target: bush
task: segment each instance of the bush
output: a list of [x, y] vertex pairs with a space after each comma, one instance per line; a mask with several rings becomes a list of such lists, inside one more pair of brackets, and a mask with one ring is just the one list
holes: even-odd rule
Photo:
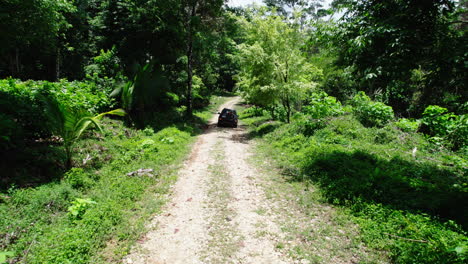
[[0, 145], [6, 148], [11, 148], [23, 145], [25, 140], [29, 140], [50, 137], [50, 132], [46, 125], [48, 121], [45, 109], [44, 97], [51, 97], [58, 102], [75, 110], [86, 110], [92, 113], [96, 113], [109, 108], [112, 104], [112, 100], [103, 92], [96, 89], [96, 85], [91, 82], [82, 82], [61, 80], [60, 82], [34, 81], [23, 81], [11, 79], [0, 80]]
[[400, 119], [394, 123], [396, 127], [405, 132], [416, 132], [418, 129], [420, 125], [420, 122], [417, 120], [412, 120], [404, 118], [402, 118]]
[[[136, 130], [125, 128], [122, 121], [112, 120], [105, 120], [102, 124], [104, 129], [109, 136], [102, 140], [91, 138], [81, 140], [76, 147], [76, 154], [80, 160], [88, 156], [96, 163], [94, 168], [89, 166], [71, 169], [61, 180], [34, 188], [15, 189], [11, 188], [6, 194], [9, 198], [4, 200], [0, 194], [0, 241], [3, 250], [14, 252], [17, 260], [29, 263], [91, 263], [94, 255], [106, 245], [106, 241], [113, 237], [122, 247], [115, 254], [122, 258], [130, 240], [136, 239], [141, 234], [144, 221], [164, 204], [163, 194], [170, 190], [170, 186], [175, 179], [175, 166], [169, 166], [180, 161], [190, 146], [191, 135], [173, 126], [156, 132], [152, 129]], [[154, 169], [151, 176], [127, 176], [127, 174], [142, 168]], [[151, 199], [142, 200], [143, 195], [148, 195]], [[162, 195], [155, 197], [155, 192]]]
[[349, 68], [343, 69], [329, 69], [326, 71], [324, 80], [321, 84], [321, 88], [329, 94], [333, 96], [338, 98], [339, 100], [344, 101], [350, 98], [352, 94], [356, 92], [356, 83], [353, 77]]
[[116, 49], [114, 45], [111, 50], [106, 50], [108, 51], [101, 50], [99, 55], [93, 58], [93, 63], [85, 67], [84, 69], [87, 76], [97, 76], [100, 78], [106, 77], [111, 78], [120, 77], [122, 74], [122, 69], [121, 62], [119, 58], [116, 53]]
[[303, 107], [303, 111], [302, 112], [310, 116], [314, 119], [324, 118], [330, 116], [336, 116], [344, 113], [341, 103], [334, 98], [335, 97], [328, 96], [328, 94], [324, 92], [320, 92], [318, 93], [314, 93], [309, 97], [307, 101], [307, 105]]
[[0, 80], [0, 129], [2, 133], [0, 140], [0, 144], [9, 147], [14, 147], [22, 144], [25, 138], [38, 138], [48, 136], [49, 133], [45, 126], [46, 118], [43, 112], [43, 105], [40, 99], [42, 90], [38, 87], [29, 85], [25, 83], [12, 79]]
[[468, 116], [466, 115], [460, 115], [451, 127], [449, 134], [447, 135], [447, 139], [451, 145], [451, 147], [455, 150], [466, 148], [468, 145]]
[[69, 183], [72, 187], [76, 189], [80, 189], [82, 188], [84, 189], [89, 187], [92, 186], [93, 182], [94, 179], [91, 178], [88, 173], [87, 173], [81, 168], [72, 168], [65, 174], [64, 179], [67, 183]]
[[94, 204], [96, 204], [96, 202], [88, 198], [83, 199], [81, 198], [76, 198], [73, 202], [72, 200], [72, 204], [68, 209], [68, 214], [70, 219], [73, 220], [81, 220], [84, 214], [88, 208]]
[[466, 115], [462, 115], [458, 116], [452, 113], [449, 113], [447, 109], [436, 105], [431, 105], [426, 108], [423, 114], [421, 131], [433, 137], [431, 140], [450, 147], [455, 150], [461, 149], [467, 146], [468, 142], [468, 119]]
[[371, 127], [373, 126], [382, 127], [394, 118], [394, 113], [392, 108], [380, 102], [375, 102], [370, 99], [364, 92], [360, 91], [359, 93], [355, 95], [351, 102], [354, 107], [354, 113], [363, 125]]
[[257, 117], [262, 116], [267, 114], [267, 111], [260, 107], [254, 106], [252, 107], [250, 107], [243, 110], [239, 115], [240, 118], [244, 118]]
[[457, 116], [452, 113], [448, 113], [448, 109], [435, 105], [430, 105], [424, 110], [422, 120], [422, 124], [424, 125], [423, 132], [432, 136], [437, 136], [442, 137], [448, 134], [452, 127], [456, 123]]
[[323, 119], [313, 119], [309, 116], [299, 112], [299, 113], [294, 114], [292, 118], [292, 123], [295, 128], [296, 128], [298, 133], [301, 133], [307, 136], [313, 135], [315, 131], [322, 128], [326, 126], [326, 121]]
[[[313, 182], [319, 189], [321, 194], [331, 203], [344, 207], [359, 225], [361, 237], [368, 246], [388, 253], [394, 263], [465, 263], [467, 258], [466, 234], [465, 230], [468, 217], [466, 198], [467, 189], [466, 180], [466, 161], [463, 156], [450, 152], [435, 152], [425, 136], [417, 133], [405, 133], [391, 125], [380, 128], [366, 127], [352, 115], [329, 118], [323, 123], [309, 123], [315, 125], [319, 124], [323, 127], [311, 127], [312, 133], [305, 132], [306, 115], [297, 112], [292, 123], [283, 125], [264, 137], [266, 142], [262, 144], [268, 154], [273, 157], [286, 176], [298, 181], [305, 181], [305, 185]], [[458, 118], [456, 138], [462, 141], [466, 138], [466, 117]], [[399, 126], [415, 131], [416, 122], [407, 120], [399, 121]], [[367, 98], [361, 98], [370, 104], [374, 102]], [[417, 152], [413, 151], [417, 145]]]
[[276, 121], [270, 121], [272, 122], [268, 122], [261, 125], [257, 128], [255, 129], [255, 133], [252, 133], [257, 136], [261, 136], [272, 132], [280, 126], [281, 126], [281, 123]]

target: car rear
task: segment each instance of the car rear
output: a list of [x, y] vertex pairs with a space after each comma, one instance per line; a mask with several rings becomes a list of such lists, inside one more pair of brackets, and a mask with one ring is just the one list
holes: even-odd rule
[[226, 126], [237, 127], [238, 119], [237, 114], [235, 110], [227, 109], [223, 109], [218, 118], [218, 126]]

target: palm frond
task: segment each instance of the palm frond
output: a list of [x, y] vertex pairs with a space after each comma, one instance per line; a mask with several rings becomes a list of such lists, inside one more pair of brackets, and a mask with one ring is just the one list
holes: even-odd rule
[[120, 84], [113, 90], [109, 96], [112, 97], [116, 97], [120, 95], [121, 95], [122, 92], [124, 87], [125, 87], [126, 83], [121, 83], [123, 84]]
[[90, 124], [94, 124], [101, 132], [103, 131], [97, 119], [94, 118], [96, 117], [83, 117], [76, 123], [74, 128], [72, 132], [73, 132], [73, 135], [74, 141], [78, 140], [83, 132], [88, 128]]
[[93, 117], [98, 120], [102, 118], [103, 116], [108, 115], [125, 116], [126, 114], [125, 110], [124, 110], [120, 108], [119, 109], [115, 109], [110, 111], [99, 114], [97, 116]]

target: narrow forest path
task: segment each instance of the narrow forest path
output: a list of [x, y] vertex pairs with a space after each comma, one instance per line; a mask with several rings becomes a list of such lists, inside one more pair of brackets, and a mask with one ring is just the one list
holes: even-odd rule
[[[173, 189], [172, 198], [161, 215], [156, 216], [150, 223], [152, 231], [148, 232], [138, 246], [124, 259], [124, 263], [261, 263], [290, 263], [292, 262], [275, 250], [275, 242], [272, 237], [260, 235], [272, 233], [276, 236], [281, 231], [268, 214], [263, 212], [268, 206], [263, 190], [257, 182], [258, 173], [246, 162], [250, 155], [249, 144], [244, 139], [246, 131], [242, 128], [216, 128], [217, 114], [211, 119], [208, 130], [198, 138], [189, 157], [180, 171], [178, 180]], [[223, 104], [220, 108], [234, 108], [240, 99], [236, 97]]]
[[[270, 264], [291, 263], [311, 263], [302, 259], [291, 259], [284, 245], [290, 243], [291, 235], [281, 231], [289, 224], [297, 224], [297, 219], [291, 219], [300, 214], [290, 205], [280, 201], [281, 197], [267, 197], [268, 180], [261, 168], [255, 168], [249, 160], [253, 160], [251, 142], [247, 140], [245, 128], [216, 128], [217, 114], [211, 119], [209, 127], [197, 140], [190, 155], [179, 172], [179, 177], [167, 204], [162, 213], [151, 220], [150, 230], [139, 242], [129, 255], [123, 259], [123, 263], [169, 264], [184, 263], [266, 263]], [[234, 108], [241, 98], [235, 97], [219, 108]], [[348, 256], [347, 260], [338, 260], [334, 263], [355, 263], [356, 259]], [[307, 221], [305, 216], [300, 221]], [[285, 215], [290, 220], [284, 220]]]

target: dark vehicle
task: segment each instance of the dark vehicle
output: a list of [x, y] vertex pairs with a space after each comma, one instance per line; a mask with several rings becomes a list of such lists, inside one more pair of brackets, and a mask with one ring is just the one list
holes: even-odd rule
[[222, 126], [226, 126], [237, 127], [238, 123], [238, 116], [236, 111], [231, 109], [225, 108], [224, 108], [221, 113], [217, 113], [219, 114], [217, 126], [219, 127]]

